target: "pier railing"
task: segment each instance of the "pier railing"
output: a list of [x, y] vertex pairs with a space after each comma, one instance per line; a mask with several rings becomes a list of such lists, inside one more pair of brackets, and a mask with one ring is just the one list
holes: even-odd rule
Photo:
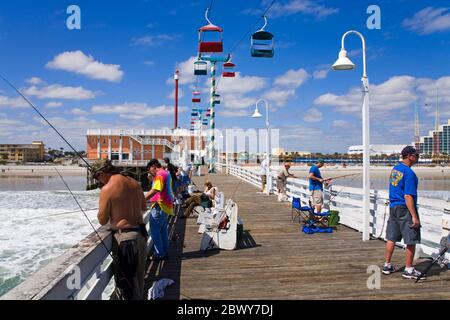
[[[450, 230], [450, 203], [443, 200], [419, 197], [418, 204], [422, 227], [421, 233], [422, 237], [422, 243], [419, 248], [418, 254], [433, 255], [437, 254], [439, 250], [439, 244], [442, 237], [447, 236]], [[325, 209], [340, 211], [341, 224], [345, 225], [361, 232], [363, 225], [362, 213], [363, 203], [363, 189], [337, 185], [331, 187], [324, 190]], [[372, 237], [386, 240], [386, 233], [387, 221], [389, 217], [389, 195], [387, 191], [383, 190], [371, 190], [371, 205], [370, 230]], [[228, 168], [224, 165], [219, 165], [222, 172], [225, 170], [229, 174], [237, 177], [257, 187], [261, 187], [261, 178], [256, 169], [234, 165], [229, 165]], [[310, 194], [308, 181], [294, 178], [289, 178], [287, 184], [287, 194], [290, 198], [297, 197], [305, 204], [309, 203]], [[277, 193], [276, 184], [276, 174], [271, 172], [272, 179], [267, 180], [272, 184], [268, 186], [273, 193]]]
[[[2, 300], [108, 300], [115, 286], [113, 276], [112, 263], [112, 259], [109, 254], [112, 247], [112, 232], [105, 227], [101, 227], [98, 231], [102, 239], [108, 250], [104, 247], [95, 232], [88, 236], [75, 246], [43, 268], [31, 276], [21, 284], [3, 296]], [[147, 255], [152, 245], [151, 239], [149, 238], [147, 249]], [[144, 220], [148, 228], [149, 217], [147, 213]]]

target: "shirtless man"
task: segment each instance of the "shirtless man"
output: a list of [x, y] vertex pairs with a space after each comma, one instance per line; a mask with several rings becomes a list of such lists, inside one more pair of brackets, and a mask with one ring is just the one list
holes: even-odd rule
[[105, 225], [109, 223], [114, 235], [112, 248], [114, 272], [116, 284], [116, 289], [113, 295], [115, 299], [132, 300], [142, 300], [144, 297], [144, 275], [145, 269], [147, 236], [143, 219], [143, 215], [147, 209], [143, 191], [137, 181], [132, 178], [118, 174], [116, 169], [110, 162], [106, 161], [102, 166], [94, 172], [94, 178], [102, 184], [99, 202], [98, 220], [101, 225]]

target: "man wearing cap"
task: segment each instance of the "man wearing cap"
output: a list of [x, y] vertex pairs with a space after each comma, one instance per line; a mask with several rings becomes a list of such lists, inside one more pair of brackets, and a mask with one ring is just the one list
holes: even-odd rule
[[311, 202], [317, 213], [321, 213], [322, 208], [323, 204], [323, 184], [325, 180], [322, 177], [319, 169], [323, 167], [324, 163], [324, 159], [318, 159], [317, 164], [312, 166], [309, 172], [309, 189], [311, 193]]
[[113, 265], [116, 287], [112, 297], [114, 299], [129, 300], [142, 300], [144, 297], [144, 279], [146, 255], [147, 234], [143, 220], [143, 215], [147, 209], [142, 188], [138, 182], [132, 178], [118, 173], [117, 169], [107, 160], [103, 160], [93, 165], [93, 174], [95, 179], [103, 186], [100, 193], [99, 202], [98, 220], [101, 225], [105, 225], [109, 223], [114, 236], [112, 244]]
[[295, 176], [289, 172], [290, 167], [291, 169], [291, 165], [290, 163], [286, 163], [283, 168], [282, 167], [278, 173], [277, 178], [277, 179], [278, 199], [279, 202], [284, 201], [287, 199], [286, 191], [287, 179], [291, 177], [291, 178], [295, 178]]
[[417, 199], [418, 179], [411, 167], [417, 163], [419, 158], [419, 153], [413, 146], [407, 146], [402, 151], [402, 161], [392, 169], [390, 176], [389, 192], [390, 210], [390, 214], [386, 231], [386, 236], [387, 240], [385, 255], [386, 260], [382, 272], [387, 275], [399, 270], [398, 268], [391, 264], [391, 261], [396, 242], [400, 242], [403, 239], [406, 246], [406, 266], [402, 277], [408, 279], [416, 279], [421, 274], [413, 266], [413, 261], [415, 252], [416, 244], [420, 244], [421, 238], [420, 227], [421, 229], [420, 221], [417, 209]]

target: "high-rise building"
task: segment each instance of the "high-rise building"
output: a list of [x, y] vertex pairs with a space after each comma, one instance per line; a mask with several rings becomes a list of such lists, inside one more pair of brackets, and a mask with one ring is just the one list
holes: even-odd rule
[[433, 130], [429, 132], [428, 136], [421, 136], [420, 141], [419, 148], [422, 154], [435, 155], [450, 154], [450, 118], [447, 124], [441, 125], [438, 126], [438, 130]]

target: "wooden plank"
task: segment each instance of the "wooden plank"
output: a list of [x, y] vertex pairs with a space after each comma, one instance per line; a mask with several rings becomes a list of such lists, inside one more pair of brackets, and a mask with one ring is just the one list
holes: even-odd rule
[[[200, 185], [207, 179], [225, 193], [227, 199], [232, 198], [239, 206], [239, 217], [244, 223], [244, 240], [239, 243], [237, 251], [212, 251], [205, 253], [199, 251], [201, 236], [197, 232], [196, 219], [176, 220], [173, 233], [179, 237], [170, 243], [169, 260], [159, 264], [149, 266], [146, 287], [150, 287], [153, 281], [162, 278], [169, 278], [175, 281], [174, 285], [167, 288], [165, 299], [363, 299], [450, 299], [450, 294], [448, 290], [449, 272], [434, 273], [427, 281], [416, 285], [413, 281], [403, 280], [400, 273], [381, 277], [381, 290], [368, 290], [367, 285], [368, 274], [366, 269], [372, 265], [381, 266], [384, 260], [384, 242], [379, 240], [361, 242], [361, 233], [344, 226], [339, 226], [335, 233], [310, 235], [301, 233], [299, 224], [291, 221], [291, 205], [287, 203], [278, 203], [276, 197], [257, 194], [259, 188], [235, 177], [221, 174], [195, 178], [196, 185]], [[401, 265], [404, 259], [404, 252], [398, 248], [394, 253], [394, 263]], [[381, 217], [377, 217], [377, 224], [381, 225]], [[423, 262], [418, 268], [424, 268]]]

